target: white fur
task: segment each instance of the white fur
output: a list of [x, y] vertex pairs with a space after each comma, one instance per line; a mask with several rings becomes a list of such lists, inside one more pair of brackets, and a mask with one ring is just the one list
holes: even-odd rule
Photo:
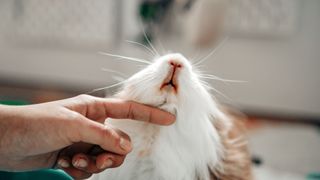
[[[176, 114], [176, 123], [170, 126], [161, 126], [143, 123], [129, 120], [117, 121], [108, 120], [107, 122], [129, 134], [133, 143], [133, 150], [127, 157], [124, 163], [120, 167], [113, 169], [109, 169], [93, 177], [92, 179], [107, 180], [193, 180], [197, 178], [206, 180], [209, 179], [209, 174], [208, 167], [215, 168], [219, 168], [219, 165], [223, 150], [218, 133], [211, 123], [212, 117], [216, 117], [222, 115], [216, 106], [210, 95], [198, 78], [187, 59], [180, 54], [170, 54], [165, 56], [155, 59], [153, 63], [127, 80], [117, 97], [127, 100], [131, 100], [158, 107], [172, 113]], [[177, 94], [164, 92], [159, 90], [162, 83], [168, 73], [170, 66], [168, 62], [170, 60], [179, 61], [183, 66], [178, 77], [178, 82], [179, 88]]]

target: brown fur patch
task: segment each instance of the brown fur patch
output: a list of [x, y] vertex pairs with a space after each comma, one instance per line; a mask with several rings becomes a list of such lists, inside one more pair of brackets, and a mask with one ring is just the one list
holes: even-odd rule
[[[251, 157], [247, 146], [247, 142], [246, 131], [244, 125], [245, 118], [240, 116], [232, 116], [231, 113], [225, 113], [229, 115], [219, 119], [215, 119], [213, 122], [214, 127], [216, 128], [220, 136], [223, 147], [224, 148], [221, 166], [214, 169], [209, 169], [211, 176], [211, 180], [249, 180], [253, 179], [251, 165]], [[230, 128], [226, 123], [228, 119], [223, 119], [228, 117], [232, 124]]]

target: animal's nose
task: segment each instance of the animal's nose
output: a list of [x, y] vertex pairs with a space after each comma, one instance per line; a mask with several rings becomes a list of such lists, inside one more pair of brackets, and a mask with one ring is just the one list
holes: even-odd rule
[[173, 66], [175, 68], [182, 68], [183, 66], [181, 65], [183, 64], [177, 61], [171, 60], [169, 62], [170, 66]]

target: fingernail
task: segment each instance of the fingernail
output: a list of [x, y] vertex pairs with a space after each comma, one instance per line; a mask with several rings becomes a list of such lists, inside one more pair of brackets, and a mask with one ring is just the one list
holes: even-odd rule
[[130, 151], [131, 149], [131, 143], [123, 138], [121, 138], [120, 141], [120, 146], [123, 150], [127, 151]]
[[71, 166], [70, 165], [69, 162], [63, 159], [61, 159], [58, 161], [58, 165], [63, 168], [67, 168]]
[[108, 159], [98, 168], [103, 169], [104, 169], [112, 166], [113, 162], [111, 159]]
[[85, 159], [79, 158], [79, 159], [75, 161], [73, 165], [76, 167], [83, 168], [87, 167], [88, 165], [87, 161]]

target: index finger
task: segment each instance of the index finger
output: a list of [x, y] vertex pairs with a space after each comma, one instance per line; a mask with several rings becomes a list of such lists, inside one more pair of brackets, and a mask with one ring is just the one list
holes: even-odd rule
[[105, 109], [107, 117], [119, 119], [131, 119], [162, 125], [168, 125], [172, 124], [175, 120], [175, 116], [169, 113], [159, 109], [141, 104], [131, 101], [125, 101], [117, 99], [106, 99], [103, 104], [104, 104]]

